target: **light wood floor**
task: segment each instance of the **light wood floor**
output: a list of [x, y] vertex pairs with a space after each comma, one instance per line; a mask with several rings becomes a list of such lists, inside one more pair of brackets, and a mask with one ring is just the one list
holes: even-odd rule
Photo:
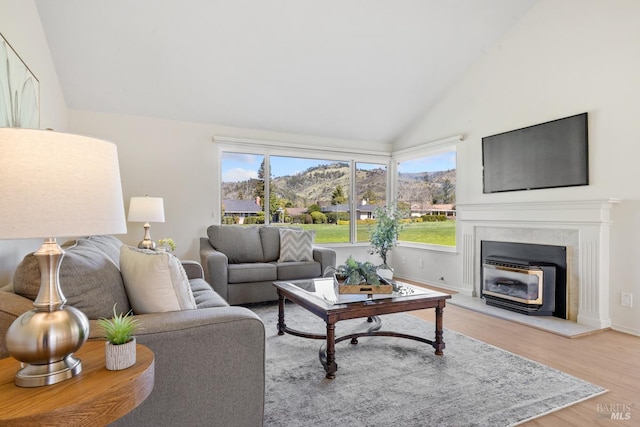
[[[474, 338], [554, 368], [606, 388], [609, 392], [552, 413], [523, 424], [528, 427], [539, 426], [549, 427], [560, 426], [640, 426], [640, 337], [609, 330], [582, 337], [571, 339], [448, 304], [444, 311], [444, 327]], [[617, 405], [618, 411], [630, 413], [630, 420], [612, 421], [609, 417], [611, 405]], [[411, 312], [424, 319], [434, 322], [434, 309]], [[446, 345], [446, 332], [444, 337]]]

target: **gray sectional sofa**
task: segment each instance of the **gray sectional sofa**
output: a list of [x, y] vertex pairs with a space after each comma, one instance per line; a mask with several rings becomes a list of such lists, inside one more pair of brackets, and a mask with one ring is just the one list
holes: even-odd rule
[[215, 291], [233, 305], [277, 300], [277, 293], [273, 285], [273, 281], [304, 279], [322, 277], [329, 267], [335, 268], [336, 255], [333, 249], [310, 245], [308, 249], [312, 256], [303, 261], [282, 261], [280, 232], [283, 228], [298, 230], [294, 227], [274, 226], [255, 226], [213, 225], [207, 228], [207, 237], [200, 238], [200, 250], [201, 262], [205, 272], [205, 278]]
[[[251, 310], [241, 307], [232, 307], [205, 282], [201, 266], [196, 262], [184, 262], [184, 269], [197, 309], [134, 315], [140, 323], [135, 334], [138, 342], [149, 347], [155, 354], [155, 384], [151, 395], [137, 408], [113, 424], [132, 426], [236, 426], [254, 427], [263, 425], [265, 372], [265, 335], [264, 324]], [[60, 285], [69, 304], [85, 312], [90, 320], [90, 339], [100, 339], [100, 330], [95, 323], [98, 317], [110, 317], [115, 303], [119, 312], [126, 312], [131, 305], [122, 278], [119, 261], [121, 242], [113, 236], [98, 236], [75, 240], [65, 251], [60, 271]], [[39, 289], [40, 275], [37, 262], [32, 255], [27, 255], [15, 272], [13, 283], [0, 289], [0, 357], [8, 357], [4, 338], [8, 327], [20, 314], [33, 308], [32, 303]]]

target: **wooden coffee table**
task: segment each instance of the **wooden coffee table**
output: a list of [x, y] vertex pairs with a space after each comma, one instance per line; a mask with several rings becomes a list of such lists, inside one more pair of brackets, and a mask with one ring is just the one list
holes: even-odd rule
[[[357, 338], [365, 336], [389, 336], [410, 339], [429, 344], [434, 348], [436, 355], [442, 355], [445, 345], [443, 338], [443, 311], [446, 299], [451, 299], [451, 295], [396, 281], [393, 282], [394, 289], [392, 294], [357, 295], [353, 294], [337, 294], [333, 278], [274, 282], [279, 298], [278, 335], [289, 334], [306, 338], [326, 340], [326, 344], [320, 347], [320, 360], [326, 372], [326, 378], [334, 379], [338, 368], [335, 358], [335, 344], [351, 338], [351, 344], [357, 344]], [[434, 340], [396, 332], [382, 331], [380, 315], [424, 309], [435, 308], [436, 316]], [[326, 324], [326, 335], [303, 332], [288, 327], [285, 322], [285, 300], [289, 300], [304, 308], [324, 320]], [[339, 337], [335, 337], [335, 325], [338, 321], [366, 317], [372, 324], [368, 330]]]

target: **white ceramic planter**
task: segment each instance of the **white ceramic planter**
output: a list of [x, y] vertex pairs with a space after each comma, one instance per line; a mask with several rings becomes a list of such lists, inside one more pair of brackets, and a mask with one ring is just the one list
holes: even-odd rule
[[393, 278], [394, 273], [392, 269], [388, 268], [389, 269], [379, 268], [377, 270], [377, 274], [384, 279], [391, 281]]
[[136, 361], [136, 340], [134, 336], [128, 343], [118, 345], [114, 345], [106, 341], [105, 354], [106, 370], [120, 370], [128, 368], [134, 365]]

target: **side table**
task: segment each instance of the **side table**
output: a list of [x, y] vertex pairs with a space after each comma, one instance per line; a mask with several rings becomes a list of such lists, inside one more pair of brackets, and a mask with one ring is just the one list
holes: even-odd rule
[[136, 348], [137, 358], [135, 366], [119, 371], [108, 371], [105, 367], [105, 341], [88, 341], [75, 353], [82, 362], [82, 372], [73, 378], [53, 385], [31, 388], [23, 388], [15, 385], [14, 378], [20, 367], [20, 362], [10, 357], [0, 360], [0, 424], [15, 426], [89, 426], [106, 425], [125, 415], [142, 403], [151, 393], [154, 383], [154, 355], [150, 349], [138, 343]]

